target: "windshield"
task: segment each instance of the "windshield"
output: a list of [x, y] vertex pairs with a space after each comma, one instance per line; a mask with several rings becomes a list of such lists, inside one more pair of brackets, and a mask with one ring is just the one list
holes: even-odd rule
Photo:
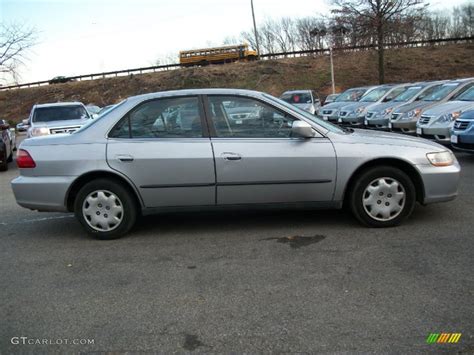
[[392, 100], [395, 102], [406, 102], [408, 101], [417, 95], [422, 89], [421, 85], [416, 87], [410, 87], [405, 91], [401, 94], [397, 96]]
[[354, 102], [359, 101], [362, 96], [367, 92], [367, 89], [349, 89], [342, 93], [336, 98], [335, 102]]
[[88, 119], [89, 115], [84, 107], [80, 105], [70, 105], [66, 106], [44, 107], [36, 108], [32, 119], [33, 122], [50, 122], [66, 120], [79, 120]]
[[308, 93], [284, 93], [281, 97], [281, 99], [289, 103], [294, 104], [311, 104], [312, 102], [311, 95]]
[[426, 96], [423, 100], [424, 101], [439, 101], [443, 99], [448, 95], [460, 85], [459, 83], [452, 83], [450, 84], [445, 84], [443, 85], [437, 90], [430, 95]]
[[461, 101], [474, 101], [474, 87], [472, 87], [466, 91], [456, 98], [456, 100]]
[[83, 131], [110, 114], [110, 113], [114, 111], [119, 107], [127, 101], [125, 100], [119, 103], [120, 104], [110, 106], [109, 109], [100, 114], [98, 117], [89, 121], [79, 129], [74, 132], [73, 134], [75, 134]]
[[266, 98], [272, 101], [288, 108], [293, 111], [294, 111], [308, 119], [314, 122], [320, 126], [330, 131], [341, 133], [345, 131], [338, 126], [318, 118], [310, 113], [295, 106], [288, 103], [287, 102], [267, 94], [263, 94]]
[[385, 87], [383, 88], [377, 88], [372, 90], [365, 95], [360, 99], [360, 102], [376, 102], [380, 100], [390, 89], [391, 91], [391, 87]]

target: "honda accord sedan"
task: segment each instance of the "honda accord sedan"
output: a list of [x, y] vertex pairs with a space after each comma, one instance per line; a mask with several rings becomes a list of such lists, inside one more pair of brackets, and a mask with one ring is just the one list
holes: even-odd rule
[[[206, 210], [230, 208], [280, 207], [340, 208], [346, 204], [361, 223], [374, 227], [389, 227], [397, 225], [411, 214], [417, 202], [424, 204], [451, 200], [456, 198], [460, 167], [451, 150], [432, 142], [414, 137], [346, 128], [342, 129], [286, 102], [261, 92], [229, 89], [199, 89], [155, 93], [128, 98], [103, 115], [73, 133], [43, 136], [25, 140], [20, 147], [17, 160], [21, 175], [11, 182], [17, 203], [31, 210], [73, 212], [87, 231], [101, 239], [117, 238], [132, 229], [138, 215], [163, 211]], [[229, 110], [237, 107], [256, 108], [248, 120], [234, 120], [229, 117]]]

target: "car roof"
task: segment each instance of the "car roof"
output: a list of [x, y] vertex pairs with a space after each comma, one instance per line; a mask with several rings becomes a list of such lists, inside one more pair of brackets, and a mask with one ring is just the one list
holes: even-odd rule
[[290, 90], [286, 91], [281, 95], [286, 94], [303, 93], [308, 93], [312, 91], [313, 90], [305, 89], [303, 90]]
[[134, 96], [129, 97], [127, 100], [145, 100], [165, 97], [180, 96], [205, 95], [231, 95], [258, 96], [262, 96], [263, 93], [258, 91], [239, 89], [217, 88], [209, 88], [207, 89], [188, 89], [167, 91], [163, 91], [145, 94]]
[[57, 103], [53, 103], [37, 104], [33, 106], [36, 108], [54, 107], [69, 106], [75, 106], [80, 105], [84, 106], [83, 103], [79, 102], [55, 102]]

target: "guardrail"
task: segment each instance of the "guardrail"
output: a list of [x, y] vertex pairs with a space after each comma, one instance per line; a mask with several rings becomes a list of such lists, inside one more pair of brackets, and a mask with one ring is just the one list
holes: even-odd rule
[[[109, 77], [115, 77], [125, 75], [141, 74], [145, 73], [168, 70], [172, 70], [181, 68], [180, 63], [172, 64], [137, 68], [82, 75], [67, 77], [67, 80], [92, 80]], [[442, 45], [456, 43], [468, 43], [474, 41], [474, 36], [469, 37], [451, 38], [431, 40], [410, 41], [406, 42], [390, 43], [385, 44], [383, 48], [396, 48], [417, 47], [437, 45]], [[329, 53], [330, 48], [324, 48], [320, 49], [308, 50], [261, 54], [260, 58], [264, 60], [293, 57], [299, 57], [324, 54]], [[345, 52], [367, 50], [378, 48], [376, 44], [367, 45], [338, 47], [333, 48], [333, 52]], [[35, 87], [39, 86], [50, 85], [50, 80], [41, 81], [7, 86], [0, 86], [0, 90], [7, 90], [11, 89]]]

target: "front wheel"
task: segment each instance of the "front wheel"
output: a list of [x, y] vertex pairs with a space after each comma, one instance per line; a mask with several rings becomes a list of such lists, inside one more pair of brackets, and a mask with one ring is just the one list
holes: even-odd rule
[[109, 240], [118, 238], [129, 232], [135, 223], [137, 214], [137, 207], [134, 199], [131, 193], [121, 184], [113, 180], [105, 179], [98, 179], [88, 183], [81, 188], [76, 197], [74, 207], [75, 216], [83, 226], [87, 232], [98, 239]]
[[411, 179], [402, 170], [392, 167], [384, 166], [367, 170], [358, 177], [353, 186], [350, 197], [350, 206], [353, 213], [358, 220], [364, 224], [371, 227], [391, 227], [399, 224], [412, 213], [416, 202], [416, 192], [415, 187]]

